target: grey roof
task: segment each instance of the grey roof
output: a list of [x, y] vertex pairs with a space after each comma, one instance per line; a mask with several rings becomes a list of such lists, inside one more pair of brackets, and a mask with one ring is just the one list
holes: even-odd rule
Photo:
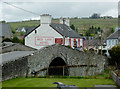
[[20, 32], [20, 30], [21, 32], [23, 28], [26, 30], [26, 34], [27, 34], [32, 31], [35, 27], [36, 26], [28, 26], [30, 27], [26, 26], [25, 27], [20, 27], [16, 30]]
[[5, 63], [16, 60], [18, 58], [30, 55], [31, 54], [35, 52], [33, 51], [12, 51], [14, 52], [3, 53], [5, 54], [0, 54], [0, 58], [2, 55], [2, 63]]
[[30, 26], [32, 27], [25, 27], [26, 33], [27, 34], [29, 34], [32, 30], [36, 28], [35, 26]]
[[[83, 38], [73, 30], [68, 26], [64, 24], [63, 26], [63, 24], [51, 23], [50, 26], [60, 34], [63, 36], [64, 35], [65, 35], [65, 37], [78, 38]], [[27, 31], [26, 35], [25, 36], [29, 35], [30, 33], [40, 26], [39, 24], [37, 27], [30, 29], [32, 30]], [[65, 32], [64, 34], [63, 28], [64, 25]]]
[[22, 27], [18, 27], [17, 31], [21, 32], [20, 31], [24, 28]]
[[118, 39], [120, 36], [120, 30], [117, 31], [110, 35], [107, 39]]
[[8, 42], [4, 42], [3, 41], [2, 46], [10, 46], [16, 43]]
[[[89, 40], [89, 46], [101, 46], [101, 40], [99, 39], [92, 39], [94, 40]], [[106, 40], [103, 40], [102, 43], [102, 45], [106, 46]]]
[[12, 32], [11, 31], [11, 29], [9, 24], [1, 23], [0, 24], [0, 36], [7, 36], [8, 31]]
[[37, 27], [29, 28], [31, 29], [27, 30], [25, 36], [29, 35], [30, 33], [34, 31], [34, 30], [40, 26], [39, 24]]
[[[82, 37], [73, 30], [68, 26], [64, 24], [64, 25], [63, 24], [52, 23], [50, 25], [53, 29], [56, 30], [58, 33], [60, 33], [62, 36], [65, 35], [65, 37], [71, 37], [71, 38], [81, 38]], [[64, 32], [65, 29], [65, 32]], [[65, 26], [63, 27], [63, 26]], [[64, 28], [64, 30], [63, 29]]]

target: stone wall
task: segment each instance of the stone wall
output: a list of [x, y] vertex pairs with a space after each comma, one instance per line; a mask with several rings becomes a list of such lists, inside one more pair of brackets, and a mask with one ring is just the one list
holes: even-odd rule
[[1, 49], [0, 53], [3, 53], [15, 51], [35, 51], [36, 49], [20, 44], [15, 44], [17, 43], [14, 44], [9, 46], [3, 47], [2, 46], [2, 51]]
[[27, 73], [28, 67], [28, 62], [27, 57], [22, 57], [24, 58], [15, 59], [17, 60], [13, 61], [3, 64], [2, 69], [2, 81], [14, 78], [18, 77], [22, 76], [20, 77], [25, 77]]
[[[44, 68], [48, 68], [50, 64], [55, 58], [59, 57], [63, 59], [68, 66], [75, 65], [85, 65], [87, 66], [79, 67], [69, 67], [69, 76], [85, 76], [86, 72], [84, 72], [88, 70], [88, 73], [86, 74], [90, 75], [99, 74], [103, 72], [104, 70], [105, 61], [106, 61], [104, 56], [94, 54], [90, 53], [81, 52], [77, 50], [75, 50], [71, 48], [60, 45], [54, 45], [52, 46], [51, 46], [43, 48], [37, 52], [32, 56], [28, 57], [28, 64], [29, 70], [29, 74], [31, 74], [31, 72], [36, 71], [36, 72], [38, 71], [43, 69]], [[42, 75], [46, 73], [42, 71], [41, 71], [39, 73], [39, 75]], [[86, 67], [90, 65], [96, 65], [96, 67]], [[44, 71], [46, 71], [45, 69]], [[75, 72], [77, 73], [74, 73]]]
[[[18, 77], [22, 76], [25, 77], [26, 75], [31, 76], [33, 72], [37, 72], [38, 77], [39, 76], [43, 76], [47, 75], [47, 70], [44, 68], [49, 68], [50, 63], [56, 58], [58, 57], [63, 58], [60, 60], [64, 60], [68, 67], [68, 72], [69, 76], [81, 76], [90, 75], [99, 74], [103, 72], [104, 70], [105, 61], [105, 57], [103, 57], [103, 56], [90, 53], [81, 52], [77, 50], [75, 50], [71, 48], [60, 45], [53, 45], [41, 49], [35, 52], [31, 55], [19, 58], [14, 61], [6, 62], [8, 63], [3, 64], [2, 69], [2, 81]], [[80, 65], [77, 67], [72, 67], [72, 65]], [[89, 67], [90, 65], [94, 65], [96, 67]]]

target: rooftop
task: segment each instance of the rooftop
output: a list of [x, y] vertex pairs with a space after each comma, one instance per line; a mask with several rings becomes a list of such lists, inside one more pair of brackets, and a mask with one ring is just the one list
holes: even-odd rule
[[33, 51], [12, 51], [14, 52], [3, 53], [5, 54], [0, 54], [0, 57], [2, 57], [2, 63], [7, 63], [8, 62], [17, 60], [19, 58], [30, 55], [31, 54], [35, 52]]
[[118, 39], [120, 36], [120, 30], [117, 31], [110, 35], [107, 39]]

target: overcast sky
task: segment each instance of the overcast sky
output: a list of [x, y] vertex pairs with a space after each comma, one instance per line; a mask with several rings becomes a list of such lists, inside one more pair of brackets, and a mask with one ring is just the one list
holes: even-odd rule
[[38, 14], [39, 15], [32, 14], [19, 9], [6, 4], [2, 2], [1, 4], [2, 4], [0, 11], [0, 19], [10, 22], [13, 21], [20, 21], [32, 19], [39, 19], [41, 14], [48, 14], [52, 15], [53, 18], [66, 17], [88, 17], [94, 13], [100, 13], [102, 16], [107, 15], [115, 17], [119, 16], [118, 15], [118, 1], [116, 0], [110, 0], [105, 2], [101, 0], [92, 0], [88, 2], [88, 0], [84, 0], [76, 1], [78, 0], [68, 1], [63, 2], [65, 1], [58, 2], [54, 0], [49, 2], [45, 0], [43, 1], [39, 0], [33, 1], [34, 0], [29, 0], [29, 2], [25, 0], [23, 1], [21, 0], [21, 2], [17, 0], [12, 0], [12, 2], [9, 0], [4, 1], [7, 2], [11, 4], [24, 9]]

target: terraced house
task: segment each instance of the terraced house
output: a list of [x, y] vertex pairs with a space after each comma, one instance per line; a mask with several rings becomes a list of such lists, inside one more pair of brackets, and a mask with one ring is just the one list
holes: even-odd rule
[[77, 47], [83, 47], [83, 41], [82, 37], [69, 27], [70, 22], [69, 19], [70, 18], [64, 18], [64, 22], [62, 18], [60, 19], [60, 23], [51, 23], [52, 18], [51, 15], [47, 14], [43, 14], [42, 16], [41, 14], [41, 19], [40, 19], [41, 21], [39, 26], [38, 26], [34, 29], [28, 33], [26, 34], [25, 39], [25, 45], [38, 49], [39, 49], [46, 46], [56, 44], [61, 44], [70, 45], [72, 48]]
[[108, 50], [112, 48], [112, 47], [117, 45], [120, 44], [120, 30], [117, 31], [110, 35], [107, 39], [107, 48]]

